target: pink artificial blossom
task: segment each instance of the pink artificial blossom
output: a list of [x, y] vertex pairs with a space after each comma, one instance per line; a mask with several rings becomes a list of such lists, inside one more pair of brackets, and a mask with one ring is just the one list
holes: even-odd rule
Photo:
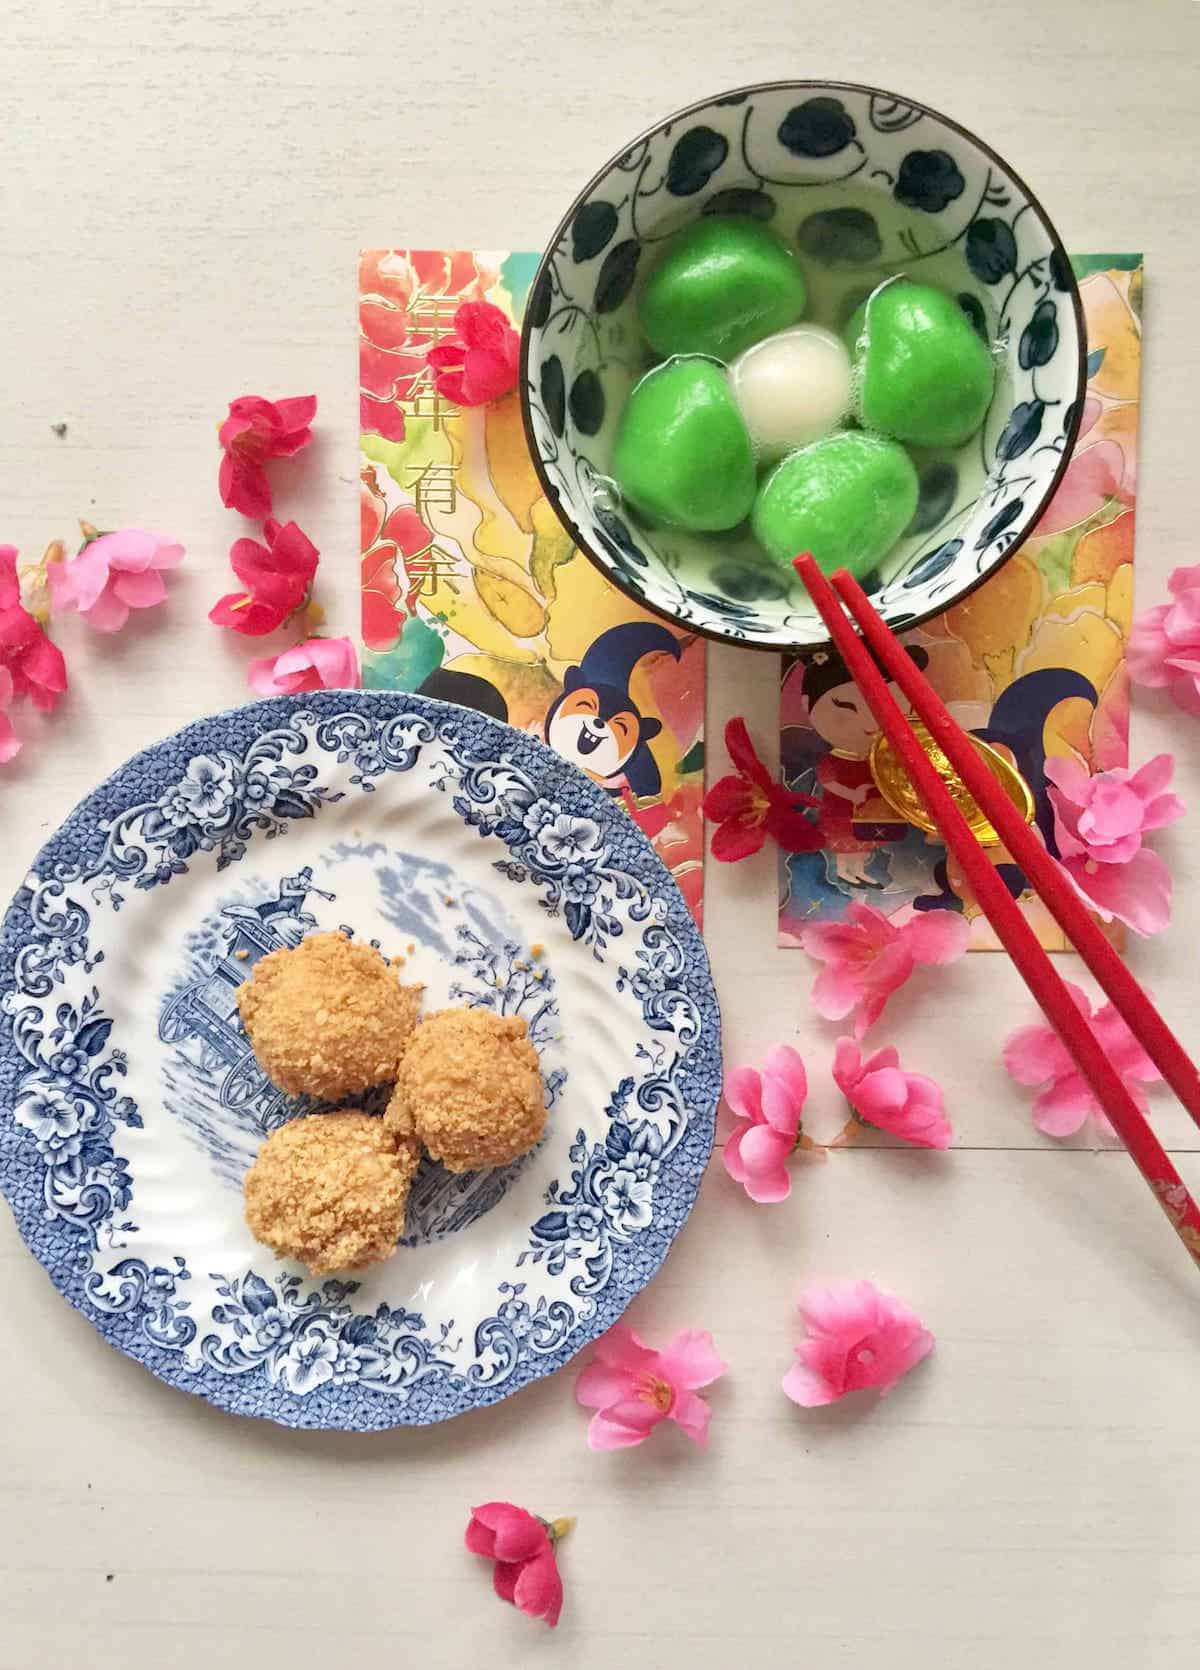
[[861, 1038], [882, 1012], [891, 994], [907, 981], [918, 963], [950, 964], [966, 951], [970, 927], [962, 914], [944, 909], [918, 913], [900, 927], [872, 905], [852, 902], [842, 922], [810, 922], [800, 933], [801, 944], [811, 957], [825, 964], [813, 985], [812, 1002], [820, 1016], [838, 1021], [857, 1009], [854, 1027], [855, 1036]]
[[130, 527], [89, 539], [73, 559], [48, 565], [47, 576], [53, 613], [75, 608], [94, 629], [110, 634], [124, 626], [131, 610], [152, 606], [166, 599], [167, 592], [161, 571], [176, 566], [185, 555], [183, 546], [159, 534]]
[[889, 1045], [864, 1060], [856, 1042], [845, 1036], [837, 1041], [832, 1067], [833, 1079], [859, 1116], [871, 1124], [916, 1145], [940, 1149], [949, 1147], [953, 1131], [944, 1111], [943, 1093], [939, 1084], [927, 1075], [905, 1072], [900, 1067], [898, 1050]]
[[1048, 792], [1055, 814], [1055, 831], [1060, 853], [1065, 857], [1086, 856], [1112, 865], [1126, 865], [1141, 851], [1143, 834], [1173, 822], [1186, 811], [1178, 797], [1166, 791], [1174, 770], [1174, 756], [1162, 752], [1135, 772], [1118, 767], [1089, 776], [1073, 758], [1050, 758], [1044, 768], [1052, 786]]
[[12, 687], [10, 698], [28, 696], [40, 711], [51, 711], [68, 685], [65, 663], [61, 652], [47, 635], [37, 620], [22, 606], [16, 547], [0, 545], [0, 668], [6, 672]]
[[1054, 813], [1055, 838], [1062, 867], [1079, 893], [1107, 922], [1116, 917], [1142, 935], [1153, 935], [1166, 926], [1170, 916], [1171, 877], [1163, 858], [1143, 845], [1143, 835], [1179, 819], [1186, 808], [1177, 796], [1166, 791], [1174, 770], [1174, 757], [1163, 752], [1134, 772], [1118, 767], [1091, 776], [1071, 757], [1050, 758], [1044, 767], [1051, 786], [1047, 791]]
[[360, 680], [356, 650], [349, 638], [310, 637], [278, 655], [251, 661], [248, 671], [248, 681], [251, 688], [263, 695], [271, 696], [331, 688], [358, 688]]
[[223, 453], [219, 474], [219, 489], [222, 503], [256, 521], [269, 517], [272, 509], [271, 487], [264, 468], [265, 460], [295, 454], [312, 440], [310, 425], [318, 407], [316, 396], [295, 397], [273, 402], [251, 394], [230, 401], [228, 417], [220, 425], [218, 436]]
[[863, 1280], [824, 1289], [812, 1288], [800, 1297], [798, 1308], [808, 1333], [796, 1350], [797, 1361], [782, 1381], [786, 1396], [804, 1408], [830, 1404], [852, 1391], [875, 1387], [883, 1396], [910, 1370], [934, 1349], [934, 1337], [900, 1301]]
[[[1003, 1049], [1003, 1062], [1012, 1080], [1022, 1085], [1043, 1087], [1032, 1105], [1035, 1127], [1052, 1137], [1063, 1138], [1078, 1132], [1090, 1114], [1103, 1134], [1115, 1135], [1113, 1127], [1056, 1031], [1046, 1023], [1018, 1027], [1008, 1036]], [[1094, 1009], [1085, 991], [1068, 981], [1067, 988], [1078, 1009], [1088, 1018], [1101, 1046], [1137, 1106], [1144, 1112], [1148, 1102], [1141, 1085], [1161, 1080], [1159, 1072], [1111, 1002]]]
[[555, 1553], [555, 1545], [573, 1527], [574, 1520], [562, 1519], [548, 1522], [509, 1502], [492, 1502], [473, 1508], [464, 1539], [467, 1550], [494, 1562], [493, 1586], [498, 1596], [535, 1619], [542, 1619], [552, 1628], [557, 1625], [561, 1613], [563, 1588]]
[[792, 1187], [786, 1161], [797, 1145], [802, 1111], [808, 1088], [803, 1060], [793, 1048], [780, 1044], [767, 1053], [761, 1071], [747, 1066], [735, 1068], [727, 1075], [724, 1088], [726, 1101], [736, 1117], [735, 1127], [723, 1150], [723, 1164], [729, 1175], [744, 1187], [749, 1198], [762, 1204], [785, 1200]]
[[1167, 583], [1173, 601], [1149, 608], [1135, 620], [1128, 640], [1127, 665], [1131, 679], [1150, 688], [1166, 688], [1175, 703], [1189, 713], [1200, 714], [1200, 564], [1174, 569]]
[[0, 665], [0, 764], [8, 763], [19, 752], [22, 744], [9, 719], [6, 711], [14, 698], [14, 686], [12, 677], [6, 666]]
[[520, 339], [502, 309], [487, 301], [469, 301], [461, 303], [455, 312], [453, 333], [430, 348], [426, 356], [438, 393], [460, 406], [479, 406], [495, 402], [516, 387], [519, 373]]
[[726, 1366], [717, 1355], [710, 1332], [684, 1331], [662, 1352], [645, 1345], [627, 1324], [619, 1323], [598, 1342], [595, 1356], [581, 1372], [575, 1385], [578, 1404], [596, 1411], [588, 1427], [587, 1443], [595, 1451], [640, 1445], [663, 1419], [673, 1419], [700, 1447], [706, 1444], [711, 1409], [697, 1392], [726, 1373]]

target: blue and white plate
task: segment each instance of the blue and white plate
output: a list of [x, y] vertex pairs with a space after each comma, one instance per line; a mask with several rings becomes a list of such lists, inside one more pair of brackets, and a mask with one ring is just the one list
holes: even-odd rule
[[[644, 837], [617, 803], [536, 740], [475, 713], [417, 696], [332, 692], [271, 700], [196, 723], [131, 760], [80, 805], [40, 854], [0, 929], [0, 1177], [24, 1237], [59, 1289], [110, 1341], [166, 1380], [228, 1410], [298, 1426], [366, 1430], [438, 1421], [499, 1400], [559, 1366], [613, 1323], [657, 1270], [691, 1207], [710, 1151], [720, 1083], [719, 1015], [703, 943], [676, 886]], [[255, 1243], [243, 1223], [241, 1180], [265, 1134], [299, 1109], [261, 1075], [238, 1021], [234, 992], [262, 954], [315, 930], [341, 927], [408, 958], [404, 976], [425, 983], [427, 1006], [465, 1002], [525, 1016], [542, 1061], [552, 1111], [543, 1145], [510, 1169], [453, 1177], [426, 1160], [413, 1189], [405, 1240], [392, 1259], [353, 1280], [317, 1280]]]

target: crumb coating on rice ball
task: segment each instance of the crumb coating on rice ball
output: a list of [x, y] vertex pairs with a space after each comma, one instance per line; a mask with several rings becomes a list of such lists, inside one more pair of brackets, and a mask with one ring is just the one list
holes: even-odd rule
[[396, 1140], [379, 1119], [353, 1109], [296, 1118], [269, 1134], [244, 1181], [245, 1219], [254, 1237], [282, 1257], [298, 1260], [315, 1275], [363, 1268], [391, 1256], [403, 1231], [409, 1188], [419, 1160], [416, 1143]]
[[384, 1117], [385, 1125], [400, 1138], [415, 1138], [449, 1170], [457, 1172], [507, 1164], [535, 1146], [543, 1134], [547, 1114], [544, 1085], [537, 1055], [523, 1018], [499, 1015], [482, 1007], [434, 1011], [417, 1027], [400, 1064], [396, 1085]]
[[238, 1008], [257, 1060], [274, 1084], [290, 1094], [336, 1099], [393, 1079], [418, 1017], [421, 987], [401, 985], [394, 970], [376, 948], [336, 932], [313, 934], [295, 946], [277, 949], [261, 959], [237, 993]]

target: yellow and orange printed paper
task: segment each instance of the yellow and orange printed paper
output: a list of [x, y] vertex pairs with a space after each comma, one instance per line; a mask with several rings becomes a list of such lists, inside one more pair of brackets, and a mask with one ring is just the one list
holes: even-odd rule
[[[1086, 403], [1075, 454], [1037, 530], [993, 578], [945, 614], [903, 635], [905, 643], [925, 650], [928, 675], [961, 724], [1005, 750], [1034, 792], [1037, 827], [1053, 850], [1053, 819], [1043, 769], [1046, 757], [1072, 755], [1091, 772], [1128, 764], [1129, 697], [1124, 648], [1131, 623], [1141, 330], [1142, 259], [1138, 254], [1073, 257], [1085, 313], [1089, 352]], [[996, 949], [995, 935], [939, 842], [896, 819], [872, 784], [866, 757], [875, 730], [836, 695], [847, 676], [834, 657], [821, 652], [784, 662], [781, 706], [781, 771], [789, 785], [820, 796], [826, 849], [783, 858], [779, 943], [792, 946], [808, 920], [837, 920], [856, 899], [901, 918], [930, 907], [962, 910], [971, 919], [971, 948]], [[1001, 848], [991, 854], [1047, 949], [1065, 949], [1062, 933]]]
[[[697, 918], [702, 914], [704, 642], [637, 609], [573, 546], [542, 492], [525, 441], [517, 391], [486, 408], [458, 408], [436, 392], [424, 360], [430, 346], [450, 332], [460, 302], [486, 300], [500, 306], [518, 326], [538, 258], [532, 254], [394, 249], [364, 252], [360, 259], [361, 512], [363, 683], [373, 688], [419, 691], [470, 705], [543, 737], [625, 804], [671, 870]], [[608, 735], [586, 692], [600, 683], [622, 697]]]

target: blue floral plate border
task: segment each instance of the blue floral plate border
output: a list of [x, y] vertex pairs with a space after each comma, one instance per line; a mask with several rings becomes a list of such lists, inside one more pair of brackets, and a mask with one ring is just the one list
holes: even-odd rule
[[[161, 1377], [224, 1410], [299, 1427], [368, 1430], [436, 1422], [497, 1401], [557, 1369], [613, 1324], [658, 1269], [691, 1210], [711, 1149], [721, 1081], [720, 1014], [702, 938], [669, 872], [621, 806], [537, 740], [479, 714], [410, 694], [325, 691], [256, 703], [199, 720], [130, 759], [82, 801], [43, 847], [0, 925], [0, 1181], [22, 1236], [61, 1294], [113, 1345]], [[475, 1329], [475, 1352], [488, 1356], [487, 1372], [450, 1371], [409, 1312], [353, 1314], [354, 1282], [329, 1282], [305, 1295], [294, 1276], [273, 1286], [251, 1270], [240, 1277], [214, 1311], [224, 1325], [239, 1314], [238, 1337], [286, 1326], [318, 1341], [299, 1368], [271, 1374], [239, 1346], [218, 1342], [190, 1363], [182, 1347], [197, 1338], [196, 1316], [179, 1296], [185, 1261], [153, 1269], [134, 1258], [117, 1265], [118, 1287], [101, 1289], [92, 1260], [101, 1224], [128, 1203], [131, 1181], [118, 1150], [121, 1127], [143, 1128], [132, 1098], [118, 1095], [125, 1056], [92, 998], [60, 1007], [54, 1069], [38, 1015], [54, 1008], [57, 987], [96, 965], [82, 892], [176, 885], [197, 853], [231, 865], [259, 838], [281, 836], [348, 792], [370, 796], [387, 773], [412, 770], [424, 750], [443, 753], [453, 768], [425, 791], [441, 788], [464, 824], [497, 845], [493, 867], [519, 886], [537, 889], [536, 908], [601, 962], [619, 944], [624, 962], [611, 973], [642, 1002], [645, 1022], [675, 1046], [669, 1075], [615, 1086], [601, 1144], [572, 1146], [573, 1182], [552, 1184], [530, 1242], [554, 1269], [572, 1186], [586, 1204], [590, 1177], [624, 1166], [621, 1186], [651, 1220], [611, 1239], [601, 1286], [576, 1274], [566, 1286], [579, 1300], [526, 1303], [520, 1270], [498, 1290], [493, 1314]], [[565, 819], [585, 845], [591, 873], [541, 857], [530, 834], [532, 813]], [[56, 1087], [87, 1116], [67, 1141], [22, 1102]], [[220, 761], [231, 793], [214, 822], [208, 761]], [[669, 1102], [678, 1115], [665, 1140], [637, 1110], [659, 1110]], [[51, 1183], [66, 1178], [69, 1210], [56, 1205]], [[320, 762], [328, 760], [339, 791], [324, 788]], [[311, 774], [291, 767], [289, 755], [319, 765]], [[350, 1358], [371, 1367], [358, 1373], [337, 1371]], [[389, 1395], [416, 1364], [403, 1396]]]

